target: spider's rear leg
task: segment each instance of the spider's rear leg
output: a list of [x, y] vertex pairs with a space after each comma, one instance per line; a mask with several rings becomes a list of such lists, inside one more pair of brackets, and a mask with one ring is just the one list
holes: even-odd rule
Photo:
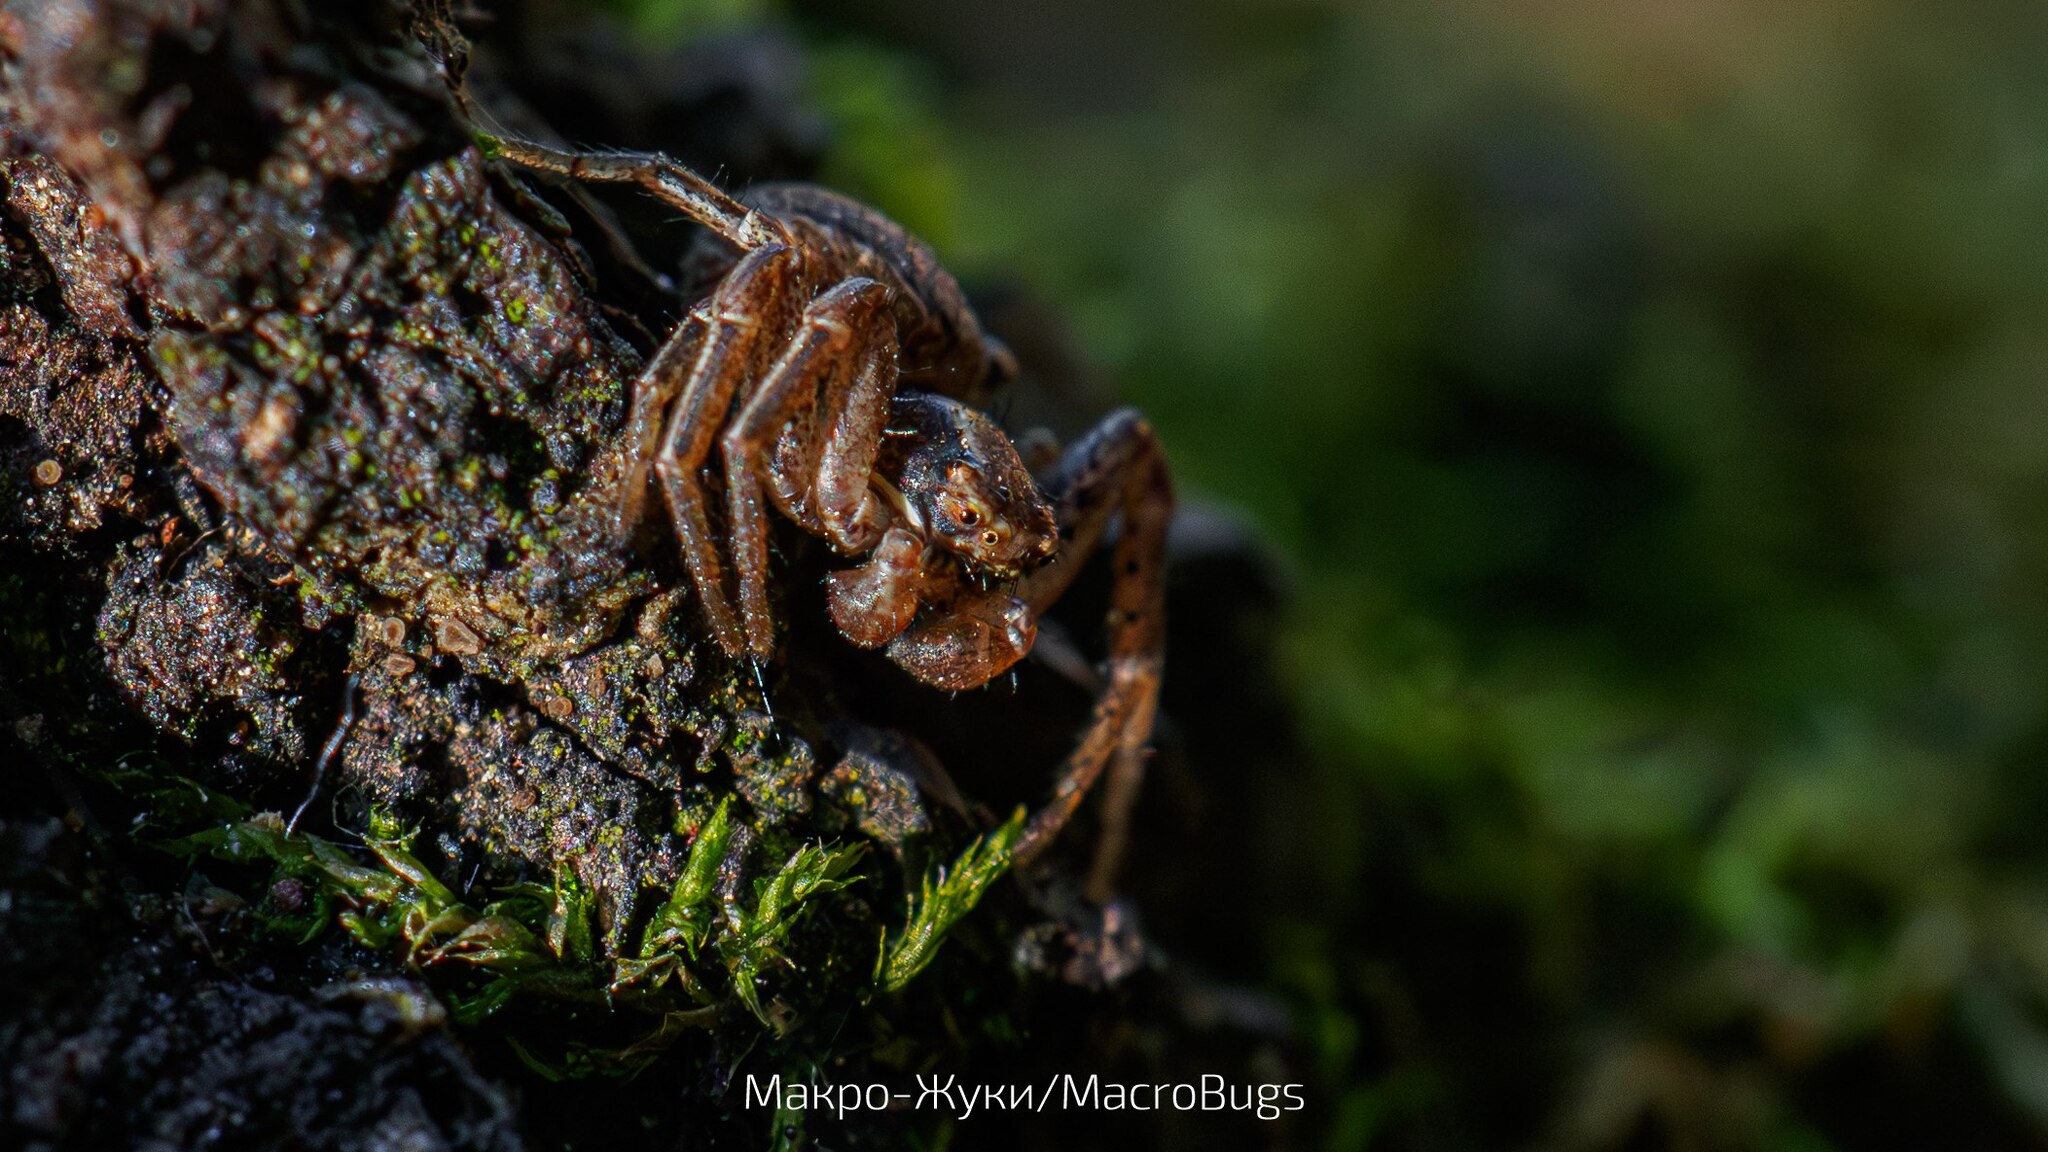
[[[875, 281], [854, 277], [816, 298], [806, 307], [793, 337], [725, 434], [721, 445], [727, 484], [732, 560], [738, 574], [739, 602], [748, 654], [765, 661], [773, 654], [773, 623], [767, 595], [768, 539], [763, 482], [773, 447], [790, 420], [814, 405], [824, 407], [825, 442], [792, 463], [807, 470], [816, 459], [819, 479], [806, 506], [820, 523], [804, 525], [826, 536], [841, 552], [871, 547], [882, 531], [879, 506], [863, 495], [881, 436], [881, 421], [867, 417], [870, 408], [886, 418], [887, 390], [894, 385], [894, 333], [886, 289]], [[812, 482], [807, 475], [793, 485], [783, 476], [774, 488], [783, 498]], [[879, 388], [879, 403], [866, 399]], [[800, 509], [783, 508], [795, 518]], [[861, 402], [849, 403], [851, 391]]]
[[1130, 814], [1143, 774], [1145, 751], [1156, 717], [1164, 643], [1164, 567], [1166, 532], [1175, 504], [1169, 471], [1151, 426], [1133, 409], [1114, 412], [1066, 452], [1044, 483], [1066, 536], [1056, 561], [1028, 578], [1021, 590], [1035, 612], [1045, 609], [1069, 587], [1083, 562], [1099, 542], [1111, 516], [1120, 516], [1121, 524], [1113, 555], [1107, 677], [1081, 740], [1064, 764], [1051, 801], [1033, 816], [1013, 855], [1021, 865], [1038, 857], [1065, 826], [1106, 766], [1110, 767], [1101, 836], [1088, 880], [1088, 895], [1099, 903], [1109, 900], [1126, 841]]
[[[694, 324], [686, 323], [656, 354], [636, 385], [634, 409], [638, 414], [658, 403], [654, 398], [675, 391], [674, 376], [688, 364], [665, 434], [653, 458], [653, 468], [660, 480], [687, 568], [701, 600], [707, 625], [722, 648], [735, 657], [743, 650], [744, 637], [724, 587], [723, 569], [708, 517], [701, 470], [737, 396], [749, 381], [755, 380], [794, 321], [805, 289], [799, 257], [792, 248], [766, 247], [747, 254], [719, 284]], [[700, 340], [692, 358], [686, 340]]]

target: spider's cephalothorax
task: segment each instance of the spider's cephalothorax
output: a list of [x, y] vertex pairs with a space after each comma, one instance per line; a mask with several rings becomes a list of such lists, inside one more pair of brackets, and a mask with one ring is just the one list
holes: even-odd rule
[[[1106, 896], [1156, 710], [1163, 633], [1162, 557], [1173, 495], [1164, 462], [1147, 422], [1129, 409], [1112, 414], [1034, 479], [1008, 437], [975, 406], [1016, 373], [1011, 353], [983, 330], [959, 287], [926, 245], [871, 208], [815, 185], [766, 185], [739, 199], [660, 154], [567, 152], [520, 139], [486, 137], [491, 152], [523, 167], [581, 180], [637, 183], [708, 229], [710, 288], [648, 362], [634, 389], [629, 426], [637, 467], [627, 489], [631, 519], [650, 475], [663, 495], [709, 630], [727, 653], [767, 662], [775, 650], [768, 582], [770, 508], [859, 562], [828, 577], [826, 606], [843, 635], [860, 646], [879, 647], [916, 678], [950, 691], [977, 687], [1009, 668], [1032, 648], [1038, 614], [1062, 594], [1116, 518], [1108, 669], [1090, 724], [1063, 768], [1053, 800], [1034, 816], [1015, 855], [1028, 862], [1059, 832], [1106, 765], [1116, 766], [1091, 887]], [[713, 454], [722, 473], [727, 537], [721, 550], [708, 509]]]

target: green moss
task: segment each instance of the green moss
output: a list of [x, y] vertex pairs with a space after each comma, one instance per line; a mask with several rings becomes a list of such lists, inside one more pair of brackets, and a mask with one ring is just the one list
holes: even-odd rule
[[598, 957], [593, 932], [595, 896], [569, 863], [565, 862], [557, 867], [552, 895], [553, 899], [547, 923], [547, 938], [551, 951], [558, 957], [578, 965], [589, 965]]
[[581, 1002], [601, 998], [664, 1014], [737, 1001], [765, 1025], [776, 1021], [762, 1002], [761, 984], [773, 969], [797, 967], [785, 944], [814, 898], [852, 885], [865, 845], [801, 844], [773, 874], [754, 881], [748, 901], [713, 899], [736, 832], [728, 797], [699, 828], [682, 873], [643, 931], [636, 956], [606, 960], [596, 939], [596, 895], [568, 861], [558, 865], [552, 887], [512, 884], [480, 908], [463, 901], [411, 852], [412, 833], [379, 814], [363, 837], [368, 860], [316, 836], [290, 834], [278, 813], [246, 814], [240, 806], [192, 785], [182, 795], [205, 802], [196, 810], [154, 778], [148, 787], [169, 797], [154, 806], [165, 823], [202, 817], [211, 827], [159, 843], [169, 852], [273, 869], [267, 892], [287, 877], [313, 886], [314, 897], [297, 912], [265, 911], [264, 925], [304, 942], [336, 923], [367, 948], [396, 952], [410, 967], [466, 973], [458, 985], [445, 990], [458, 1017], [472, 1021], [493, 1013], [517, 995]]
[[838, 846], [806, 845], [796, 850], [773, 878], [755, 882], [755, 906], [750, 910], [730, 906], [725, 910], [731, 931], [714, 940], [731, 975], [734, 990], [744, 1004], [764, 1023], [772, 1022], [758, 1000], [758, 981], [770, 964], [790, 962], [780, 949], [809, 897], [843, 888], [858, 877], [845, 875], [866, 850], [863, 845]]
[[905, 928], [885, 940], [875, 966], [875, 982], [887, 991], [899, 991], [930, 963], [949, 930], [973, 909], [989, 886], [1008, 870], [1014, 845], [1023, 833], [1026, 812], [1020, 807], [1003, 826], [973, 842], [949, 868], [941, 867], [926, 876], [919, 895], [912, 899]]
[[710, 819], [700, 827], [681, 877], [676, 882], [667, 900], [649, 923], [640, 950], [642, 958], [675, 951], [679, 946], [693, 959], [709, 928], [709, 917], [703, 910], [731, 836], [730, 802], [728, 798], [721, 801]]

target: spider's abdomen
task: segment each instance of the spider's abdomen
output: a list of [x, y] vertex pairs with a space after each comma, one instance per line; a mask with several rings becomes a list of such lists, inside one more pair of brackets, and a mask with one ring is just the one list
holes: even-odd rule
[[754, 187], [741, 200], [746, 206], [773, 215], [783, 222], [819, 264], [812, 273], [827, 282], [863, 275], [891, 288], [898, 329], [899, 367], [905, 385], [978, 403], [989, 380], [992, 357], [989, 342], [956, 280], [946, 271], [928, 245], [873, 208], [828, 189], [809, 184], [771, 184]]

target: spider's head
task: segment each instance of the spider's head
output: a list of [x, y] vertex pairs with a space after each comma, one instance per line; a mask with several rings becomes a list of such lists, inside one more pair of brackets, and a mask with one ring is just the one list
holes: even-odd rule
[[1048, 561], [1057, 550], [1059, 537], [1053, 511], [1020, 458], [1013, 443], [992, 420], [968, 406], [923, 395], [917, 398], [928, 411], [920, 415], [944, 417], [937, 424], [921, 419], [923, 441], [904, 471], [905, 495], [913, 502], [927, 541], [959, 556], [970, 569], [999, 578], [1013, 578]]

